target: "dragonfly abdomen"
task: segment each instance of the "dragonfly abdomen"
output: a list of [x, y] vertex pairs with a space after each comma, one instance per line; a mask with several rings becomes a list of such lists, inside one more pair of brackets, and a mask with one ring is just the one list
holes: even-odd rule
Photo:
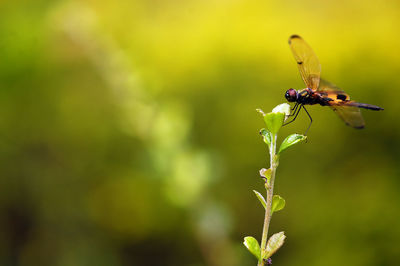
[[384, 109], [378, 106], [373, 105], [369, 104], [354, 102], [349, 102], [347, 103], [346, 104], [346, 105], [353, 106], [366, 109], [378, 111], [379, 110], [384, 110]]

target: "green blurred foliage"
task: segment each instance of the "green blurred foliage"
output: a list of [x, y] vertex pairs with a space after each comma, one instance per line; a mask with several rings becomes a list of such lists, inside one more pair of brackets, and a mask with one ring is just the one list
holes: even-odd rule
[[[0, 265], [255, 265], [255, 260], [242, 245], [243, 237], [250, 234], [260, 239], [264, 211], [251, 190], [263, 190], [263, 183], [258, 174], [259, 168], [268, 167], [267, 148], [258, 133], [263, 124], [256, 107], [268, 111], [284, 100], [283, 94], [289, 87], [304, 88], [286, 39], [292, 34], [299, 34], [312, 46], [322, 63], [322, 76], [346, 90], [356, 100], [385, 107], [384, 112], [363, 112], [367, 124], [365, 130], [355, 130], [344, 125], [330, 109], [317, 106], [309, 108], [314, 120], [307, 143], [288, 150], [281, 157], [275, 191], [287, 200], [285, 209], [273, 216], [271, 234], [285, 229], [286, 243], [273, 258], [274, 265], [396, 265], [400, 259], [399, 194], [400, 148], [397, 90], [400, 85], [400, 38], [398, 32], [400, 4], [395, 0], [338, 1], [202, 0], [66, 1], [24, 1], [0, 2], [0, 212]], [[309, 123], [304, 113], [298, 120], [280, 131], [280, 137], [304, 132]]]

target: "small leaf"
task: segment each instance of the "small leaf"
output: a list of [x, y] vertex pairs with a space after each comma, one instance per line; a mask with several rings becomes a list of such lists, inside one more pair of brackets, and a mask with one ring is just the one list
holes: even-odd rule
[[262, 168], [260, 171], [260, 176], [268, 180], [269, 181], [271, 177], [271, 171], [270, 167], [269, 169]]
[[290, 113], [290, 106], [286, 102], [275, 107], [270, 113], [264, 114], [264, 120], [266, 124], [267, 128], [271, 133], [272, 135], [276, 135], [283, 124], [286, 118]]
[[275, 113], [271, 112], [264, 115], [264, 121], [266, 125], [268, 130], [273, 134], [271, 135], [276, 135], [281, 127], [282, 127], [285, 117], [285, 113], [280, 113], [282, 112]]
[[286, 237], [284, 234], [284, 232], [280, 232], [271, 236], [268, 241], [267, 244], [265, 251], [265, 253], [263, 259], [265, 260], [272, 256], [283, 244]]
[[[286, 103], [284, 103], [275, 107], [272, 111], [272, 112], [266, 114], [260, 109], [256, 109], [256, 111], [262, 114], [268, 130], [272, 135], [276, 135], [281, 127], [282, 127], [283, 123], [290, 114], [290, 105]], [[268, 146], [271, 141], [267, 142]]]
[[263, 206], [265, 210], [266, 208], [266, 202], [264, 198], [261, 193], [260, 193], [255, 190], [252, 191], [254, 192], [261, 203]]
[[263, 168], [260, 171], [260, 176], [265, 179], [265, 187], [268, 191], [270, 185], [271, 173], [272, 172], [271, 168], [267, 169]]
[[291, 146], [296, 144], [302, 141], [306, 140], [307, 137], [303, 135], [296, 134], [292, 134], [285, 138], [285, 139], [282, 143], [279, 150], [278, 154], [285, 150]]
[[264, 142], [268, 145], [269, 148], [272, 138], [271, 133], [267, 130], [263, 128], [263, 129], [260, 130], [260, 133], [263, 137]]
[[258, 242], [254, 237], [248, 236], [244, 238], [244, 242], [243, 243], [246, 247], [257, 259], [259, 262], [261, 259], [261, 250]]
[[271, 213], [281, 210], [285, 207], [285, 201], [282, 197], [278, 195], [274, 195], [273, 198], [272, 202]]

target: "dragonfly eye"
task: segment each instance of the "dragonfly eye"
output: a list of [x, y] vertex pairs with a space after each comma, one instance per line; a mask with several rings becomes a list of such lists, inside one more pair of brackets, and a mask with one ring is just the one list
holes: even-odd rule
[[292, 89], [287, 90], [285, 94], [285, 98], [286, 98], [288, 102], [296, 102], [297, 98], [297, 91], [291, 88]]

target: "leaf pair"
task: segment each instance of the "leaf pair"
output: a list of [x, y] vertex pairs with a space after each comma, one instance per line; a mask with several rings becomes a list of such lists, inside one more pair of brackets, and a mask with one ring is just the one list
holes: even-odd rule
[[[282, 210], [285, 206], [285, 201], [282, 197], [278, 195], [274, 195], [273, 197], [271, 209], [271, 214], [277, 211]], [[265, 199], [262, 195], [262, 194], [255, 190], [253, 190], [259, 200], [265, 209], [267, 208], [267, 204]]]
[[270, 237], [267, 243], [266, 249], [262, 252], [259, 244], [257, 240], [253, 237], [249, 236], [244, 238], [244, 242], [243, 243], [250, 252], [256, 257], [258, 261], [265, 260], [266, 260], [274, 254], [283, 244], [286, 237], [283, 232], [280, 232], [275, 234]]
[[[286, 117], [290, 114], [290, 106], [285, 103], [277, 106], [269, 113], [265, 114], [261, 109], [256, 110], [262, 114], [263, 114], [264, 119], [267, 129], [261, 128], [260, 133], [263, 137], [264, 142], [269, 146], [271, 145], [272, 138], [276, 135], [281, 127], [282, 127]], [[300, 142], [301, 141], [306, 140], [306, 136], [297, 134], [292, 134], [287, 137], [282, 143], [279, 149], [278, 154], [285, 150], [291, 146]]]

